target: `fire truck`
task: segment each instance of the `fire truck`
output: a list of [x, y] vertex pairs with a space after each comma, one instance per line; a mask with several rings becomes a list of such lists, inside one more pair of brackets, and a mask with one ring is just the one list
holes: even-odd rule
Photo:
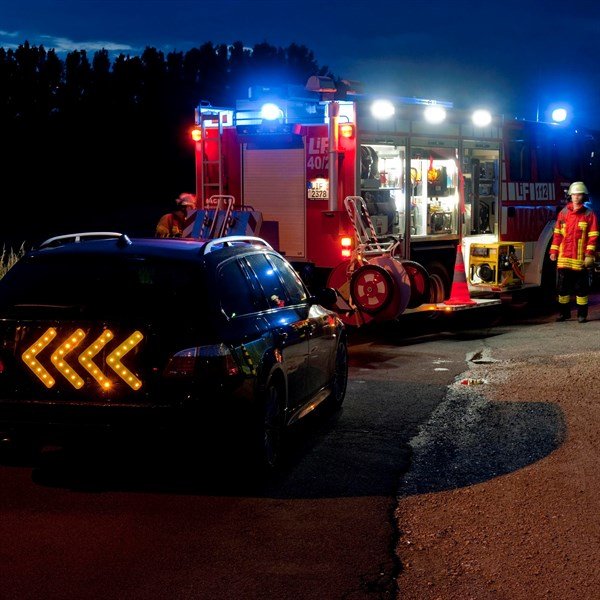
[[[482, 110], [466, 111], [454, 107], [452, 103], [416, 98], [378, 100], [355, 89], [352, 82], [343, 81], [341, 91], [326, 77], [311, 77], [306, 85], [274, 89], [255, 88], [233, 108], [217, 108], [202, 102], [196, 109], [192, 137], [195, 142], [196, 191], [205, 234], [222, 214], [219, 232], [259, 235], [288, 257], [308, 283], [326, 284], [339, 292], [338, 312], [346, 322], [355, 325], [396, 318], [406, 311], [460, 308], [474, 305], [479, 299], [554, 286], [554, 265], [546, 259], [556, 214], [565, 202], [567, 187], [574, 180], [584, 180], [592, 191], [597, 183], [596, 135], [565, 125], [509, 119]], [[453, 299], [451, 293], [464, 265], [465, 298]]]

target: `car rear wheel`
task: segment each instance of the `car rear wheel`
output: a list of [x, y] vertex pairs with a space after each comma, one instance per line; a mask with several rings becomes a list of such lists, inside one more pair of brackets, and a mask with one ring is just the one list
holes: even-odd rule
[[328, 399], [330, 404], [334, 408], [338, 408], [342, 406], [346, 392], [348, 376], [348, 357], [347, 344], [345, 339], [341, 339], [337, 348], [335, 362], [335, 367], [332, 384], [332, 391]]
[[256, 457], [259, 468], [267, 472], [275, 470], [279, 465], [281, 458], [282, 445], [284, 429], [284, 396], [281, 384], [271, 379], [265, 389], [262, 402], [259, 410], [256, 437]]

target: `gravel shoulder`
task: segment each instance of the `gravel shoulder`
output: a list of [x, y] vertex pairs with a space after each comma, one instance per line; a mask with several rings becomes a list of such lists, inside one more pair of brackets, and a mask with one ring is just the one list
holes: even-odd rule
[[[600, 456], [600, 322], [597, 310], [589, 323], [538, 323], [504, 330], [501, 335], [485, 340], [480, 350], [467, 357], [467, 370], [449, 387], [447, 397], [412, 442], [413, 465], [400, 487], [396, 515], [399, 534], [396, 552], [402, 568], [397, 581], [401, 600], [533, 599], [590, 600], [600, 598], [600, 570], [596, 564], [600, 551], [600, 501], [598, 471]], [[460, 382], [466, 379], [481, 380], [472, 386]]]

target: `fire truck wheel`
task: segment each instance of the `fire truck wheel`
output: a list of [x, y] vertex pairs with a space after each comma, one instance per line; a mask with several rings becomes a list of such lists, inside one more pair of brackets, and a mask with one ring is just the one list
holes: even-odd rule
[[429, 301], [430, 293], [430, 276], [426, 269], [419, 263], [407, 260], [402, 260], [401, 262], [410, 279], [411, 293], [407, 308], [414, 308], [424, 303]]
[[448, 274], [442, 264], [438, 262], [434, 262], [427, 265], [427, 270], [429, 274], [430, 293], [429, 294], [429, 302], [434, 303], [439, 303], [444, 301], [448, 297], [450, 289], [450, 282]]
[[394, 294], [394, 283], [390, 274], [383, 268], [377, 265], [367, 264], [356, 270], [352, 276], [350, 284], [350, 294], [355, 305], [363, 312], [374, 315], [382, 311], [391, 301]]

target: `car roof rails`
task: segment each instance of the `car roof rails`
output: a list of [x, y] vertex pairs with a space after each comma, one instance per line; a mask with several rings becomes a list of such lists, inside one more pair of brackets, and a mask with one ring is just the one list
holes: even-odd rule
[[127, 246], [132, 243], [127, 235], [117, 232], [81, 232], [79, 233], [67, 234], [50, 238], [41, 243], [39, 247], [41, 249], [43, 248], [56, 247], [71, 243], [79, 243], [83, 241], [87, 241], [107, 239], [117, 239], [118, 246]]
[[272, 246], [262, 238], [249, 236], [229, 236], [225, 237], [213, 239], [204, 244], [200, 250], [200, 255], [205, 255], [223, 248], [224, 247], [231, 247], [239, 245], [261, 246], [269, 250], [273, 250]]

